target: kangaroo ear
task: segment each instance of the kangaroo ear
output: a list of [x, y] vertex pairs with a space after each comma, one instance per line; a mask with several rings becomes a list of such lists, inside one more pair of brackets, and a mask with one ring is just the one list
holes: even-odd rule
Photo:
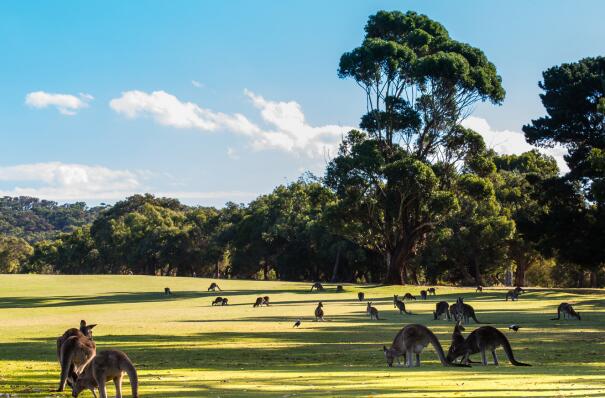
[[88, 325], [87, 327], [88, 329], [92, 329], [96, 326], [98, 325], [96, 324], [91, 324], [93, 325]]
[[86, 326], [86, 322], [85, 320], [81, 320], [80, 323], [80, 327], [84, 327]]
[[384, 344], [383, 346], [383, 351], [385, 352], [389, 350], [387, 348]]

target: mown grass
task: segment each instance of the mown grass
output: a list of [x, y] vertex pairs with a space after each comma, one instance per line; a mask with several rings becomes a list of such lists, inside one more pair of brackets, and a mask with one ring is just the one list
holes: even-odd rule
[[[99, 325], [94, 330], [98, 349], [115, 348], [125, 351], [135, 363], [139, 371], [142, 397], [237, 397], [252, 396], [275, 397], [345, 396], [472, 397], [605, 397], [605, 296], [601, 290], [530, 290], [517, 302], [504, 302], [504, 290], [489, 289], [477, 295], [473, 289], [437, 288], [437, 296], [407, 304], [414, 315], [400, 316], [392, 306], [392, 295], [408, 291], [417, 294], [421, 288], [412, 286], [345, 286], [345, 292], [339, 293], [329, 284], [325, 292], [309, 293], [310, 283], [267, 282], [218, 280], [223, 292], [207, 293], [209, 279], [147, 277], [141, 276], [66, 276], [0, 275], [0, 394], [22, 397], [62, 397], [71, 395], [53, 392], [58, 385], [59, 367], [55, 354], [55, 340], [66, 328], [78, 326], [80, 318]], [[528, 368], [510, 366], [502, 353], [500, 367], [443, 368], [431, 347], [424, 352], [422, 368], [387, 368], [381, 347], [390, 343], [398, 330], [408, 323], [426, 324], [437, 334], [445, 349], [449, 346], [452, 322], [433, 320], [432, 311], [437, 300], [453, 302], [459, 294], [474, 306], [480, 321], [505, 329], [510, 323], [519, 323], [523, 328], [517, 333], [506, 331], [518, 359], [533, 364]], [[551, 321], [557, 305], [563, 301], [574, 303], [583, 316], [582, 321]], [[360, 289], [375, 304], [384, 320], [371, 322], [365, 313], [365, 303], [357, 302], [357, 293]], [[320, 299], [325, 303], [326, 323], [312, 322], [313, 310]], [[271, 307], [252, 308], [253, 300], [260, 295], [270, 295]], [[230, 298], [228, 307], [212, 307], [209, 302], [217, 295]], [[166, 298], [162, 293], [164, 287], [170, 287], [175, 295]], [[291, 328], [297, 317], [303, 320], [300, 330]], [[130, 396], [129, 384], [125, 383], [126, 396]], [[81, 397], [91, 397], [90, 391]]]

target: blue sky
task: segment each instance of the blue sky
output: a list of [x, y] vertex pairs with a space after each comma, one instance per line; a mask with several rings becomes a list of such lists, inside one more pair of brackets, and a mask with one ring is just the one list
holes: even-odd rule
[[[605, 55], [605, 1], [530, 1], [185, 1], [26, 2], [0, 2], [0, 50], [4, 56], [0, 68], [0, 195], [30, 195], [61, 201], [113, 202], [138, 191], [177, 197], [187, 203], [222, 206], [226, 201], [246, 202], [284, 182], [293, 181], [305, 170], [321, 173], [341, 135], [348, 127], [356, 125], [366, 106], [361, 91], [352, 81], [341, 80], [335, 75], [340, 55], [360, 44], [367, 17], [381, 9], [415, 10], [443, 23], [454, 38], [481, 48], [498, 68], [508, 94], [503, 106], [479, 105], [467, 124], [481, 132], [489, 145], [503, 152], [518, 152], [529, 149], [519, 133], [523, 124], [543, 114], [537, 84], [544, 68], [590, 56]], [[549, 152], [560, 158], [560, 149]]]

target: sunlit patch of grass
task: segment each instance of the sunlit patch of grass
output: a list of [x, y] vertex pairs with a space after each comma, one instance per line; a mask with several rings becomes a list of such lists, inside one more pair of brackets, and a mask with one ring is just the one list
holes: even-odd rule
[[[482, 294], [470, 289], [437, 287], [437, 296], [405, 303], [414, 315], [402, 316], [392, 306], [393, 294], [411, 293], [419, 296], [420, 286], [345, 286], [345, 292], [338, 293], [332, 284], [323, 292], [309, 292], [310, 283], [296, 283], [220, 280], [222, 292], [208, 293], [209, 279], [147, 277], [141, 276], [62, 276], [2, 275], [0, 283], [0, 392], [25, 397], [70, 396], [52, 392], [58, 385], [59, 366], [55, 357], [55, 339], [67, 328], [76, 326], [81, 318], [99, 325], [94, 331], [98, 349], [115, 348], [123, 350], [133, 359], [139, 371], [142, 397], [239, 397], [252, 396], [285, 397], [334, 396], [487, 397], [605, 397], [605, 297], [602, 290], [555, 290], [531, 289], [516, 302], [503, 301], [507, 289], [486, 289]], [[506, 333], [519, 360], [533, 364], [528, 368], [512, 367], [499, 352], [502, 365], [462, 369], [442, 368], [431, 347], [422, 356], [422, 365], [419, 369], [386, 368], [381, 346], [390, 343], [399, 329], [408, 323], [424, 323], [436, 333], [445, 348], [449, 346], [452, 322], [433, 320], [432, 312], [437, 301], [445, 300], [451, 303], [459, 296], [475, 307], [479, 320], [497, 326]], [[573, 302], [582, 315], [582, 321], [564, 320], [550, 321], [561, 301]], [[365, 313], [365, 303], [357, 300], [357, 291], [363, 291], [385, 320], [371, 321]], [[313, 312], [319, 300], [324, 301], [326, 322], [313, 322]], [[270, 307], [252, 308], [254, 298], [269, 294], [272, 303]], [[213, 308], [210, 303], [215, 296], [229, 297], [230, 306]], [[506, 329], [512, 322], [523, 327], [517, 334]], [[170, 287], [175, 295], [167, 297], [162, 294], [164, 287]], [[291, 328], [297, 318], [302, 318], [301, 329]], [[130, 387], [126, 381], [125, 391], [129, 397]], [[467, 332], [475, 328], [472, 322]]]

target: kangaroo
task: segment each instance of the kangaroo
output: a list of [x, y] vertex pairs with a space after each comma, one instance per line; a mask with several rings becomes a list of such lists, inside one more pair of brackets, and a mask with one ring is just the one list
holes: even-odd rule
[[223, 298], [221, 304], [223, 306], [228, 305], [228, 298]]
[[407, 312], [406, 310], [405, 303], [399, 299], [397, 295], [394, 295], [393, 301], [394, 305], [394, 307], [399, 309], [399, 313], [402, 314], [404, 313], [409, 315], [412, 312]]
[[164, 295], [172, 295], [170, 288], [166, 287], [164, 289]]
[[358, 292], [358, 299], [359, 301], [363, 301], [365, 297], [365, 294], [362, 292]]
[[460, 296], [454, 305], [453, 303], [449, 309], [451, 314], [454, 318], [457, 321], [461, 319], [463, 320], [465, 324], [469, 324], [469, 318], [472, 318], [477, 324], [481, 323], [476, 317], [473, 307], [469, 305], [464, 303], [462, 298]]
[[262, 305], [263, 303], [263, 298], [261, 297], [257, 297], [257, 298], [254, 304], [253, 303], [253, 307], [258, 307]]
[[522, 287], [518, 286], [516, 288], [515, 286], [514, 292], [518, 295], [522, 295], [520, 294], [525, 293], [524, 289]]
[[337, 285], [336, 290], [338, 292], [342, 292], [344, 291], [344, 287], [341, 285]]
[[469, 356], [477, 353], [481, 353], [482, 361], [483, 365], [487, 365], [486, 349], [491, 351], [495, 366], [499, 364], [495, 350], [499, 347], [503, 347], [505, 354], [512, 365], [517, 366], [531, 366], [531, 365], [517, 361], [514, 357], [512, 349], [508, 340], [504, 334], [497, 329], [491, 326], [483, 326], [476, 329], [462, 342], [459, 339], [456, 345], [453, 341], [448, 354], [448, 360], [453, 361], [459, 357], [462, 357], [462, 363], [469, 364]]
[[430, 288], [428, 288], [428, 293], [432, 295], [436, 295], [436, 288], [432, 287]]
[[316, 321], [324, 321], [324, 317], [323, 304], [320, 300], [317, 307], [315, 310], [315, 315]]
[[428, 295], [426, 290], [422, 290], [421, 289], [420, 294], [422, 300], [426, 300]]
[[212, 282], [208, 288], [207, 290], [210, 291], [215, 291], [217, 290], [222, 291], [216, 282]]
[[[423, 325], [417, 324], [410, 324], [401, 329], [395, 337], [390, 348], [383, 346], [383, 350], [385, 355], [388, 367], [392, 367], [395, 359], [400, 364], [399, 357], [403, 356], [407, 367], [420, 366], [420, 355], [423, 349], [430, 343], [435, 350], [443, 366], [450, 366], [451, 362], [447, 360], [442, 347], [439, 341], [432, 331]], [[414, 366], [413, 361], [414, 355], [416, 360]]]
[[479, 285], [476, 287], [476, 292], [482, 292], [483, 290], [483, 286]]
[[268, 296], [264, 296], [262, 299], [262, 304], [268, 306], [269, 306], [270, 297]]
[[506, 294], [505, 301], [508, 301], [510, 297], [511, 301], [519, 300], [518, 299], [518, 295], [516, 292], [516, 290], [509, 290]]
[[416, 300], [416, 297], [409, 293], [405, 293], [404, 297], [403, 295], [403, 300]]
[[[62, 336], [58, 337], [56, 343], [57, 351], [56, 351], [59, 364], [61, 364], [61, 348], [64, 342], [69, 338], [73, 336], [78, 336], [83, 335], [92, 340], [92, 330], [97, 324], [87, 325], [85, 320], [81, 320], [79, 329], [75, 328], [71, 328], [66, 331]], [[74, 372], [73, 367], [70, 367], [69, 373], [66, 380], [67, 384], [72, 387], [78, 375]]]
[[87, 325], [83, 319], [80, 324], [80, 329], [68, 329], [62, 336], [57, 339], [57, 352], [61, 368], [60, 383], [57, 391], [62, 393], [69, 378], [69, 383], [73, 386], [77, 377], [82, 371], [86, 365], [96, 354], [96, 345], [92, 337], [92, 330], [96, 325]]
[[73, 389], [72, 396], [76, 398], [83, 390], [88, 389], [92, 390], [94, 396], [94, 388], [98, 388], [101, 398], [107, 398], [106, 382], [113, 379], [116, 389], [116, 398], [122, 398], [122, 380], [124, 371], [128, 374], [131, 386], [133, 398], [138, 398], [138, 377], [136, 369], [126, 354], [117, 350], [106, 350], [100, 352], [91, 360], [77, 380]]
[[319, 282], [315, 282], [312, 286], [311, 289], [311, 293], [315, 288], [318, 291], [323, 291], [324, 289], [323, 285]]
[[436, 303], [436, 308], [434, 312], [433, 310], [434, 320], [438, 320], [442, 317], [441, 316], [445, 314], [448, 321], [451, 320], [451, 317], [448, 303], [444, 301], [439, 301], [441, 302]]
[[219, 304], [222, 304], [223, 300], [223, 298], [219, 296], [220, 297], [217, 297], [213, 300], [211, 304], [212, 304], [212, 306]]
[[572, 306], [568, 303], [562, 303], [558, 306], [557, 311], [557, 317], [555, 318], [550, 319], [553, 320], [558, 320], [561, 318], [561, 314], [563, 314], [563, 319], [570, 318], [575, 318], [579, 320], [581, 320], [580, 314], [574, 310]]
[[451, 359], [455, 352], [456, 347], [460, 347], [464, 345], [465, 339], [461, 332], [466, 330], [465, 329], [460, 321], [457, 321], [454, 327], [454, 330], [452, 334], [452, 342], [448, 351], [447, 358], [452, 362], [457, 358]]
[[368, 302], [366, 311], [369, 316], [370, 314], [370, 319], [373, 320], [380, 320], [378, 310], [374, 307], [373, 307], [371, 302]]

